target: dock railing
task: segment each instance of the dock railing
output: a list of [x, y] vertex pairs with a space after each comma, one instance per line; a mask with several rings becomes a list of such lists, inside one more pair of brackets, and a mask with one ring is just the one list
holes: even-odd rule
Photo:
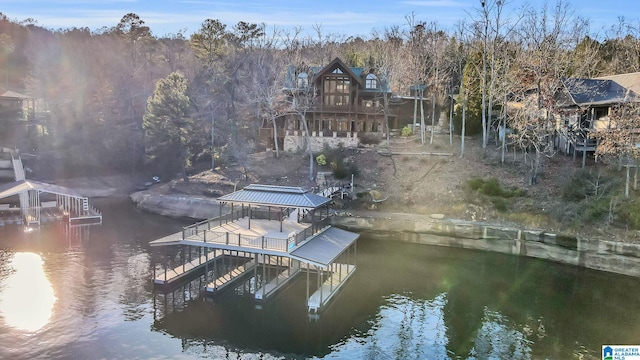
[[327, 218], [317, 220], [312, 227], [307, 228], [298, 233], [294, 232], [288, 234], [287, 238], [279, 238], [263, 236], [257, 236], [242, 234], [238, 234], [222, 231], [212, 231], [221, 224], [236, 221], [248, 215], [248, 209], [243, 209], [214, 218], [202, 221], [182, 228], [182, 239], [196, 238], [197, 241], [202, 241], [205, 243], [212, 243], [230, 246], [244, 247], [287, 252], [294, 248], [309, 237], [317, 233], [329, 225], [329, 219]]

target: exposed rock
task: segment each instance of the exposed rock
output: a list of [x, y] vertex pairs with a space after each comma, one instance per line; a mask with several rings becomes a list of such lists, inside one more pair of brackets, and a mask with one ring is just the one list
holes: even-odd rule
[[151, 212], [166, 216], [177, 217], [188, 217], [198, 219], [204, 219], [219, 216], [219, 202], [213, 199], [190, 196], [170, 194], [159, 194], [146, 191], [141, 191], [132, 194], [130, 197], [137, 207], [145, 210]]

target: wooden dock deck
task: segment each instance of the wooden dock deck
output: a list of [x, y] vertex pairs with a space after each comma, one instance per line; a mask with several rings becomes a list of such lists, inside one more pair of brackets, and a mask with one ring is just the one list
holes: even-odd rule
[[214, 252], [212, 250], [209, 254], [200, 256], [200, 257], [184, 264], [171, 269], [156, 269], [154, 280], [154, 284], [161, 285], [168, 285], [202, 268], [208, 263], [210, 263], [223, 257], [226, 254], [221, 254], [215, 257], [211, 256]]
[[244, 264], [239, 266], [227, 273], [219, 277], [210, 283], [206, 287], [206, 291], [210, 293], [216, 292], [221, 290], [236, 279], [246, 274], [254, 269], [257, 265], [255, 260], [251, 260]]
[[288, 283], [288, 281], [294, 278], [300, 271], [300, 266], [293, 268], [286, 268], [279, 273], [274, 279], [270, 281], [262, 287], [256, 290], [255, 295], [255, 300], [267, 300], [270, 296], [274, 294], [281, 288]]
[[310, 233], [311, 224], [286, 221], [282, 221], [282, 232], [280, 221], [259, 219], [249, 219], [245, 217], [231, 222], [206, 229], [196, 230], [192, 229], [188, 232], [178, 232], [153, 241], [152, 246], [174, 245], [181, 244], [195, 246], [202, 246], [231, 249], [239, 251], [257, 249], [269, 251], [273, 254], [280, 253], [287, 253], [291, 248], [291, 239], [306, 231]]
[[308, 308], [310, 312], [312, 311], [316, 312], [321, 308], [325, 306], [338, 291], [340, 288], [349, 278], [355, 271], [355, 265], [345, 264], [337, 264], [338, 270], [333, 272], [323, 283], [320, 288], [313, 293], [308, 300]]

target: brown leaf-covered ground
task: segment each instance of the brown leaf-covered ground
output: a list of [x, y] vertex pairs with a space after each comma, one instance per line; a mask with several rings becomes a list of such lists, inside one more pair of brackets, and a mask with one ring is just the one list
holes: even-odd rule
[[[529, 186], [528, 175], [531, 158], [524, 159], [522, 153], [514, 154], [510, 147], [502, 164], [501, 149], [492, 142], [483, 150], [479, 138], [465, 138], [465, 154], [460, 157], [460, 137], [454, 137], [452, 146], [447, 135], [437, 135], [430, 145], [428, 135], [424, 146], [418, 137], [393, 139], [390, 146], [384, 143], [374, 146], [343, 150], [344, 158], [355, 165], [357, 171], [354, 177], [355, 191], [359, 196], [354, 200], [336, 201], [336, 208], [342, 211], [373, 211], [424, 215], [441, 214], [448, 218], [523, 227], [619, 241], [640, 242], [638, 232], [603, 223], [582, 223], [571, 220], [576, 207], [561, 200], [560, 192], [563, 185], [581, 164], [579, 158], [574, 161], [571, 156], [557, 154], [551, 158], [544, 158], [537, 184]], [[312, 187], [317, 183], [309, 180], [309, 157], [303, 153], [281, 153], [277, 159], [271, 151], [251, 155], [247, 163], [218, 168], [215, 173], [207, 170], [192, 176], [189, 185], [178, 179], [155, 190], [216, 197], [251, 183]], [[498, 211], [489, 199], [467, 189], [467, 181], [473, 178], [497, 178], [504, 189], [523, 189], [527, 195], [506, 199], [506, 211]], [[331, 172], [330, 167], [315, 164], [314, 175], [318, 172]], [[352, 178], [348, 176], [342, 180], [329, 177], [327, 181], [350, 182]], [[602, 166], [589, 159], [586, 166]]]

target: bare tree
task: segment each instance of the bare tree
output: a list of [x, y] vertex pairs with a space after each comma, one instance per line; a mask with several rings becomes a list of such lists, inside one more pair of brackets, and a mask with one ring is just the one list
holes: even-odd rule
[[386, 137], [387, 143], [390, 139], [390, 130], [389, 119], [391, 111], [391, 93], [392, 89], [398, 89], [404, 69], [408, 67], [405, 62], [407, 58], [404, 51], [403, 36], [398, 27], [394, 27], [386, 30], [383, 34], [378, 34], [374, 33], [375, 40], [371, 41], [372, 47], [372, 64], [381, 78], [381, 87], [380, 95], [382, 102], [381, 110], [384, 117]]
[[268, 122], [273, 129], [273, 136], [275, 156], [279, 158], [278, 127], [278, 120], [284, 121], [283, 116], [290, 110], [287, 102], [284, 83], [286, 75], [285, 66], [283, 57], [277, 55], [273, 49], [268, 48], [264, 48], [254, 54], [253, 67], [255, 74], [253, 78], [251, 98], [254, 98], [253, 103], [259, 110], [260, 115], [264, 122]]
[[612, 109], [610, 114], [608, 126], [597, 130], [591, 135], [598, 140], [598, 145], [595, 156], [607, 160], [617, 160], [626, 167], [626, 177], [625, 196], [629, 198], [630, 167], [635, 167], [636, 171], [640, 160], [640, 149], [637, 145], [638, 141], [638, 136], [637, 129], [640, 128], [640, 103], [637, 98], [632, 98], [632, 102], [620, 104]]
[[512, 72], [511, 80], [515, 83], [512, 88], [523, 98], [530, 98], [531, 89], [534, 90], [534, 110], [526, 112], [519, 112], [512, 120], [512, 124], [519, 135], [514, 138], [524, 151], [526, 156], [528, 149], [533, 149], [535, 153], [529, 176], [529, 183], [534, 184], [537, 178], [541, 157], [554, 155], [552, 140], [555, 124], [553, 115], [557, 92], [562, 86], [562, 79], [568, 76], [572, 65], [569, 50], [573, 48], [585, 33], [584, 22], [572, 16], [572, 11], [568, 4], [559, 0], [552, 10], [545, 4], [539, 12], [535, 9], [528, 9], [519, 28], [519, 39], [522, 49], [514, 64], [516, 71]]

